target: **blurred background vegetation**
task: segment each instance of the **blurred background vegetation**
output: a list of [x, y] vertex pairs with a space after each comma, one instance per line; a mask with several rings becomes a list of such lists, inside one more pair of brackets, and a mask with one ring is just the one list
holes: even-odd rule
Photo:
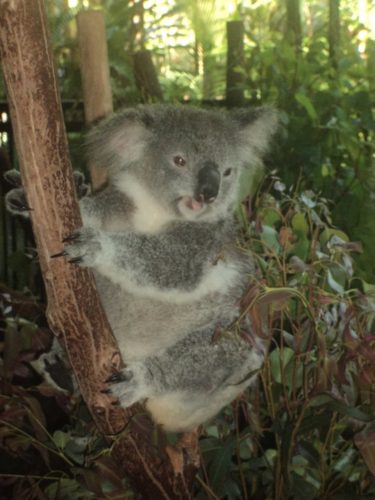
[[[196, 498], [302, 498], [333, 499], [375, 498], [375, 459], [374, 394], [375, 228], [374, 102], [375, 98], [375, 9], [370, 0], [152, 0], [130, 1], [108, 0], [46, 0], [56, 65], [63, 100], [82, 102], [75, 16], [81, 9], [98, 8], [105, 12], [111, 79], [115, 108], [151, 100], [223, 106], [228, 103], [227, 74], [227, 21], [237, 21], [244, 43], [237, 74], [237, 105], [272, 105], [280, 110], [281, 125], [278, 139], [268, 159], [268, 177], [241, 210], [245, 238], [255, 250], [265, 280], [261, 299], [271, 307], [269, 324], [277, 334], [257, 392], [225, 411], [217, 421], [205, 428], [201, 442], [203, 466], [197, 482]], [[37, 404], [28, 391], [26, 400], [6, 400], [7, 411], [2, 420], [16, 414], [23, 435], [8, 426], [5, 433], [14, 450], [33, 450], [50, 470], [57, 456], [62, 474], [52, 476], [43, 492], [48, 498], [106, 498], [108, 491], [126, 491], [108, 457], [97, 451], [96, 436], [78, 443], [72, 435], [87, 436], [87, 416], [83, 417], [81, 407], [62, 419], [66, 427], [48, 424], [40, 407], [40, 390]], [[39, 331], [34, 323], [21, 323], [10, 298], [3, 298], [4, 334], [8, 342], [4, 350], [7, 381], [30, 376], [21, 370], [26, 352], [38, 350], [30, 339]], [[150, 52], [160, 86], [157, 97], [146, 95], [135, 78], [134, 63], [138, 53]], [[69, 134], [75, 167], [82, 166], [81, 133]], [[86, 459], [88, 442], [98, 474], [95, 479]], [[55, 395], [61, 408], [68, 413], [68, 405]], [[18, 341], [9, 343], [13, 331], [19, 332]], [[3, 132], [1, 142], [7, 146], [8, 136]], [[20, 267], [20, 259], [13, 260], [14, 270]], [[0, 86], [0, 97], [5, 101], [4, 89]], [[33, 492], [41, 483], [35, 479]]]

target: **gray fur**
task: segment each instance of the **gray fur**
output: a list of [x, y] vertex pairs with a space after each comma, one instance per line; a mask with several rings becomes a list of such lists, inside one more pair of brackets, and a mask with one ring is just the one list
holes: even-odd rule
[[[276, 114], [270, 109], [243, 110], [232, 113], [208, 111], [187, 107], [152, 105], [126, 110], [114, 115], [94, 129], [87, 138], [88, 154], [93, 163], [108, 169], [109, 183], [103, 191], [80, 200], [84, 225], [74, 241], [64, 248], [70, 259], [81, 257], [81, 265], [93, 267], [101, 298], [125, 362], [124, 380], [110, 386], [124, 407], [143, 400], [157, 423], [171, 431], [188, 431], [213, 416], [252, 382], [263, 361], [265, 347], [246, 324], [250, 342], [240, 339], [232, 326], [240, 315], [239, 303], [254, 271], [252, 259], [240, 251], [237, 245], [233, 212], [236, 205], [239, 179], [242, 169], [253, 168], [259, 162], [276, 127]], [[212, 339], [218, 328], [232, 330], [231, 334]]]

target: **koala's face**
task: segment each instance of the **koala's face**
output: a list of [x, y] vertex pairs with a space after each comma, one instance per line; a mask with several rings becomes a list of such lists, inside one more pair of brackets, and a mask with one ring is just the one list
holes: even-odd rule
[[221, 113], [186, 107], [154, 105], [141, 107], [123, 112], [103, 124], [92, 135], [89, 142], [95, 162], [109, 167], [110, 181], [126, 192], [128, 186], [148, 193], [156, 203], [174, 219], [201, 220], [211, 220], [218, 219], [232, 210], [237, 196], [239, 176], [245, 165], [250, 165], [259, 160], [260, 153], [264, 150], [276, 121], [273, 113], [268, 110], [261, 112], [252, 112], [251, 119], [248, 111], [235, 114]]

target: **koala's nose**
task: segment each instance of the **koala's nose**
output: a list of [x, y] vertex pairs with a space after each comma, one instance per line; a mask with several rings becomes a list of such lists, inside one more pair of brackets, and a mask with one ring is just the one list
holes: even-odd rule
[[198, 175], [197, 189], [195, 195], [197, 200], [203, 199], [206, 203], [210, 203], [214, 201], [218, 194], [220, 185], [220, 173], [217, 164], [209, 161], [205, 162], [204, 166], [199, 170]]

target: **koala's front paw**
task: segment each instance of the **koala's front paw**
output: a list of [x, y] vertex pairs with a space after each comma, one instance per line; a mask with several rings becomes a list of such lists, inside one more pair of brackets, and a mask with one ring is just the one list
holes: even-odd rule
[[146, 366], [142, 363], [133, 363], [117, 375], [108, 380], [110, 384], [109, 393], [118, 399], [121, 406], [128, 407], [137, 402], [144, 399], [148, 396], [150, 380], [149, 379], [149, 374]]
[[81, 230], [77, 231], [70, 236], [64, 239], [65, 246], [64, 251], [52, 257], [66, 256], [69, 262], [79, 264], [83, 266], [94, 266], [98, 261], [102, 249], [101, 232], [90, 228], [82, 228]]

